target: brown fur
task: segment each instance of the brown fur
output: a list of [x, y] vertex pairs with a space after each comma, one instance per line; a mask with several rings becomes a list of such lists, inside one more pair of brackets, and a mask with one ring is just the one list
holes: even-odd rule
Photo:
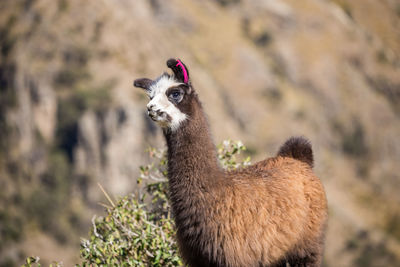
[[[292, 266], [320, 266], [323, 252], [324, 235], [327, 217], [327, 204], [323, 186], [312, 170], [312, 151], [307, 150], [308, 145], [301, 138], [287, 143], [283, 146], [277, 156], [257, 163], [246, 168], [228, 172], [221, 169], [217, 160], [215, 147], [210, 136], [208, 124], [196, 92], [191, 88], [190, 93], [186, 94], [183, 101], [176, 106], [190, 117], [174, 132], [164, 128], [164, 133], [168, 147], [168, 169], [171, 205], [177, 229], [177, 238], [182, 257], [189, 266], [196, 267], [218, 266], [222, 267], [285, 266], [287, 262]], [[306, 153], [297, 153], [296, 151], [306, 151]]]

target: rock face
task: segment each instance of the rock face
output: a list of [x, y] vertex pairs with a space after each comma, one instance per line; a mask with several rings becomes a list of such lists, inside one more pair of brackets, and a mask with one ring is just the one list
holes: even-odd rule
[[[163, 146], [161, 132], [147, 118], [145, 112], [145, 96], [131, 85], [134, 78], [146, 76], [153, 78], [166, 69], [165, 60], [174, 56], [182, 58], [189, 67], [194, 84], [204, 104], [216, 142], [226, 139], [241, 139], [249, 148], [254, 161], [275, 154], [278, 147], [291, 135], [305, 135], [311, 139], [315, 151], [316, 171], [326, 186], [331, 214], [326, 249], [326, 266], [393, 266], [400, 263], [400, 212], [399, 208], [400, 110], [400, 6], [395, 0], [371, 1], [360, 0], [304, 1], [287, 0], [273, 1], [246, 0], [236, 1], [159, 1], [52, 1], [48, 0], [18, 1], [8, 0], [0, 3], [0, 171], [2, 192], [0, 196], [0, 263], [12, 262], [19, 263], [20, 251], [30, 254], [40, 254], [43, 258], [62, 260], [69, 266], [76, 260], [63, 247], [77, 246], [79, 235], [86, 234], [92, 214], [100, 212], [96, 203], [102, 200], [102, 195], [96, 184], [100, 183], [111, 194], [117, 196], [134, 191], [139, 166], [145, 162], [144, 151], [149, 145]], [[36, 250], [39, 240], [53, 239], [59, 250], [48, 255]], [[38, 232], [26, 231], [27, 221]]]

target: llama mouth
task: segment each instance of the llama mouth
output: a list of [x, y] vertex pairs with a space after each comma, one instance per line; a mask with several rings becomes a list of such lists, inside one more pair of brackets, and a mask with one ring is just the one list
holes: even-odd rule
[[156, 122], [169, 122], [171, 121], [171, 117], [166, 113], [161, 111], [148, 111], [148, 114], [151, 119]]
[[149, 116], [151, 119], [152, 120], [155, 122], [158, 122], [163, 120], [162, 117], [156, 114], [149, 114]]
[[153, 121], [157, 121], [157, 116], [158, 118], [157, 114], [156, 114], [152, 112], [148, 112], [148, 115]]

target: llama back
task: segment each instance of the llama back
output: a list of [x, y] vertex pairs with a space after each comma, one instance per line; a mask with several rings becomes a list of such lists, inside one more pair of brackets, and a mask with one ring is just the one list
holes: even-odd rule
[[[241, 240], [237, 240], [232, 244], [242, 244], [241, 248], [248, 247], [247, 253], [257, 254], [263, 263], [271, 264], [293, 257], [290, 255], [306, 255], [305, 250], [322, 251], [323, 247], [323, 233], [325, 229], [325, 222], [327, 217], [326, 208], [326, 200], [322, 185], [309, 166], [295, 158], [289, 157], [276, 157], [262, 161], [236, 173], [234, 181], [237, 187], [233, 196], [234, 206], [229, 210], [242, 211], [225, 216], [231, 216], [230, 225], [238, 225], [239, 230], [235, 232], [241, 233], [235, 237]], [[251, 242], [256, 239], [265, 241], [263, 242]], [[247, 257], [243, 255], [242, 259]]]

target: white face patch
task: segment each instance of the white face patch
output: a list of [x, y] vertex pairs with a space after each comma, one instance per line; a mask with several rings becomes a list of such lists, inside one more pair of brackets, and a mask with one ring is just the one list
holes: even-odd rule
[[167, 128], [171, 128], [172, 131], [178, 129], [181, 123], [187, 119], [187, 115], [181, 112], [174, 104], [170, 102], [165, 92], [170, 88], [182, 84], [175, 81], [173, 76], [169, 77], [163, 74], [158, 81], [149, 88], [148, 94], [151, 100], [147, 105], [148, 111], [149, 116], [155, 121], [162, 127]]

